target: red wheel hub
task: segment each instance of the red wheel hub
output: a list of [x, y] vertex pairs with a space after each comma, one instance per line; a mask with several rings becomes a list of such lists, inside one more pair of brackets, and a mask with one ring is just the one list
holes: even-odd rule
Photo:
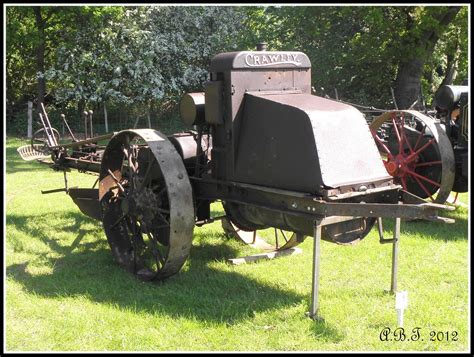
[[400, 178], [408, 176], [408, 171], [412, 171], [416, 168], [416, 163], [418, 160], [418, 155], [414, 156], [407, 155], [403, 153], [395, 155], [389, 158], [384, 162], [386, 170], [391, 176]]

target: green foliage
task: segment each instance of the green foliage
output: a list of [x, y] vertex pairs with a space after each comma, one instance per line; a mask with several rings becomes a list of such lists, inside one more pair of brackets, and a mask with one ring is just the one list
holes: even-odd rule
[[24, 104], [25, 99], [34, 98], [35, 94], [35, 70], [34, 57], [28, 54], [34, 52], [34, 44], [31, 29], [34, 28], [34, 20], [27, 7], [6, 7], [6, 32], [7, 30], [6, 43], [7, 101], [7, 109], [11, 110], [16, 108], [18, 102], [23, 101]]
[[[467, 6], [462, 10], [457, 17], [449, 26], [450, 31], [442, 32], [437, 18], [445, 11], [446, 7], [374, 6], [353, 6], [347, 7], [325, 6], [281, 7], [249, 8], [247, 26], [254, 35], [248, 36], [253, 39], [267, 39], [271, 48], [281, 50], [300, 50], [308, 54], [313, 64], [312, 77], [317, 94], [334, 97], [336, 88], [340, 97], [356, 103], [389, 108], [393, 107], [390, 89], [393, 85], [401, 61], [413, 57], [426, 57], [430, 50], [423, 36], [430, 31], [434, 31], [441, 37], [437, 44], [437, 54], [426, 59], [428, 73], [441, 65], [443, 73], [446, 67], [445, 57], [454, 50], [452, 32], [457, 34], [457, 42], [463, 43], [457, 47], [464, 49], [459, 65], [461, 73], [467, 64]], [[437, 88], [433, 84], [431, 88], [425, 88], [424, 93], [431, 96]], [[431, 80], [425, 76], [424, 83]]]
[[463, 7], [458, 14], [455, 21], [451, 23], [436, 45], [432, 56], [430, 57], [425, 65], [425, 71], [422, 83], [424, 92], [428, 94], [428, 100], [431, 102], [433, 95], [444, 79], [447, 73], [449, 58], [454, 62], [457, 67], [453, 83], [445, 83], [461, 85], [468, 76], [468, 7]]
[[[448, 26], [440, 25], [447, 6], [188, 6], [40, 6], [44, 22], [44, 37], [37, 27], [33, 6], [6, 6], [7, 123], [12, 123], [15, 113], [26, 110], [26, 101], [37, 98], [37, 77], [44, 76], [47, 81], [46, 102], [58, 110], [79, 110], [85, 106], [93, 107], [102, 113], [102, 103], [106, 103], [111, 112], [124, 110], [131, 115], [150, 113], [159, 117], [169, 112], [185, 91], [201, 91], [207, 75], [210, 58], [219, 52], [254, 49], [257, 42], [267, 41], [270, 50], [299, 50], [307, 53], [313, 63], [312, 82], [317, 94], [334, 97], [336, 88], [340, 98], [360, 104], [389, 108], [393, 107], [390, 89], [394, 84], [401, 63], [412, 58], [421, 58], [424, 62], [422, 83], [424, 95], [429, 101], [440, 84], [446, 77], [453, 62], [458, 72], [453, 83], [460, 83], [467, 77], [468, 9], [465, 5]], [[45, 73], [37, 72], [36, 49], [42, 40], [45, 44]], [[437, 41], [427, 41], [429, 36]]]
[[[75, 33], [72, 42], [74, 46], [63, 45], [57, 49], [58, 62], [56, 66], [49, 69], [47, 76], [49, 80], [58, 81], [64, 85], [55, 92], [58, 101], [78, 101], [95, 102], [108, 101], [129, 105], [157, 103], [161, 104], [166, 101], [176, 102], [184, 91], [200, 89], [207, 78], [207, 66], [210, 58], [218, 52], [229, 48], [232, 38], [232, 34], [238, 30], [238, 17], [232, 8], [224, 7], [173, 7], [152, 6], [125, 8], [118, 18], [108, 18], [102, 15], [96, 27], [88, 25]], [[219, 18], [225, 18], [229, 21], [215, 21]]]

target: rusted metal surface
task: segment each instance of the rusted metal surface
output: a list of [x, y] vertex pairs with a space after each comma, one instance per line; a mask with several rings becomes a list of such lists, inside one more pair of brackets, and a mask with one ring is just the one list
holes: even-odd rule
[[361, 186], [384, 180], [392, 181], [384, 167], [363, 115], [355, 108], [335, 101], [306, 94], [290, 94], [281, 93], [259, 94], [251, 93], [246, 95], [241, 126], [241, 138], [235, 157], [235, 181], [316, 194], [321, 194], [328, 189], [352, 185], [356, 190]]
[[99, 203], [98, 196], [98, 189], [82, 188], [68, 188], [68, 194], [79, 208], [82, 213], [90, 217], [99, 221], [102, 221], [102, 216]]
[[[120, 264], [144, 280], [163, 279], [177, 273], [185, 262], [190, 252], [194, 222], [194, 212], [191, 186], [182, 160], [173, 146], [165, 136], [151, 129], [125, 130], [114, 136], [105, 150], [100, 174], [99, 191], [104, 229], [115, 257]], [[151, 160], [140, 160], [140, 145], [146, 145], [154, 156]], [[127, 165], [122, 164], [126, 159]]]
[[92, 143], [96, 143], [103, 140], [111, 139], [116, 133], [109, 133], [103, 135], [97, 136], [93, 138], [89, 138], [84, 140], [79, 141], [66, 144], [63, 144], [59, 146], [53, 146], [52, 149], [61, 148], [73, 148], [81, 146]]
[[257, 69], [263, 68], [284, 69], [306, 69], [311, 68], [311, 64], [307, 55], [301, 52], [291, 51], [280, 52], [252, 51], [242, 51], [238, 52], [232, 52], [222, 53], [214, 56], [209, 67], [211, 72], [221, 72], [233, 70], [248, 70], [252, 68]]
[[198, 93], [188, 93], [183, 96], [180, 102], [179, 106], [181, 119], [182, 119], [184, 123], [190, 126], [193, 125], [201, 125], [205, 123], [205, 97], [203, 91]]
[[[199, 179], [193, 177], [196, 199], [206, 199], [211, 200], [222, 199], [226, 205], [233, 204], [231, 219], [234, 223], [238, 221], [244, 230], [251, 230], [272, 227], [295, 232], [305, 235], [313, 235], [313, 222], [329, 216], [349, 216], [362, 218], [354, 218], [354, 222], [350, 223], [354, 229], [345, 236], [340, 234], [341, 228], [332, 228], [328, 233], [323, 235], [323, 239], [333, 242], [345, 244], [364, 238], [375, 222], [369, 217], [432, 218], [438, 216], [438, 210], [443, 209], [451, 210], [454, 208], [448, 206], [426, 202], [421, 199], [417, 202], [412, 198], [412, 203], [398, 205], [398, 201], [405, 197], [404, 192], [400, 190], [400, 186], [391, 186], [384, 190], [369, 191], [364, 195], [357, 195], [355, 201], [349, 196], [342, 200], [330, 201], [303, 193], [234, 182], [217, 181], [212, 179]], [[241, 195], [245, 191], [245, 198]]]

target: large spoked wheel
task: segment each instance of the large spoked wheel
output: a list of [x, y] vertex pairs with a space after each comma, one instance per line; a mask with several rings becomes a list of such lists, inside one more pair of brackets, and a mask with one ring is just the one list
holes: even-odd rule
[[[34, 152], [41, 153], [39, 154], [47, 155], [50, 153], [50, 149], [48, 143], [47, 135], [45, 130], [46, 129], [42, 128], [38, 130], [32, 135], [31, 142], [31, 146]], [[60, 135], [58, 131], [54, 128], [52, 128], [52, 134], [55, 138], [56, 142], [60, 143], [59, 142], [60, 138]]]
[[422, 198], [438, 203], [444, 203], [449, 196], [453, 186], [455, 171], [453, 149], [448, 137], [439, 123], [434, 119], [416, 111], [405, 110], [387, 112], [376, 118], [370, 125], [370, 129], [381, 154], [387, 172], [393, 177], [395, 182], [402, 185], [403, 189]]
[[100, 178], [99, 195], [104, 229], [113, 254], [119, 264], [143, 280], [161, 280], [179, 272], [189, 255], [193, 233], [194, 221], [194, 213], [192, 191], [188, 176], [181, 158], [167, 138], [157, 131], [148, 129], [122, 131], [113, 137], [107, 146], [102, 159]]
[[267, 251], [280, 251], [295, 247], [300, 244], [305, 240], [306, 236], [299, 234], [275, 228], [272, 228], [272, 232], [262, 232], [266, 227], [261, 227], [246, 221], [243, 217], [240, 216], [238, 208], [234, 203], [228, 202], [223, 202], [224, 209], [228, 217], [221, 220], [222, 227], [227, 236], [239, 240], [248, 245], [254, 248], [261, 249]]

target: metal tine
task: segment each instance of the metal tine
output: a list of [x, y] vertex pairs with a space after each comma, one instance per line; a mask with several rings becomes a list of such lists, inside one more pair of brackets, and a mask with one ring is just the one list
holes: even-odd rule
[[58, 144], [55, 137], [54, 136], [50, 122], [47, 114], [43, 103], [40, 103], [41, 108], [43, 112], [45, 119], [46, 124], [47, 122], [47, 127], [45, 127], [46, 131], [50, 130], [50, 133], [52, 140], [53, 145], [50, 146], [57, 146]]
[[54, 146], [55, 146], [53, 140], [45, 122], [45, 119], [43, 119], [43, 115], [40, 113], [39, 112], [39, 116], [45, 130], [46, 137], [48, 145], [50, 148]]

